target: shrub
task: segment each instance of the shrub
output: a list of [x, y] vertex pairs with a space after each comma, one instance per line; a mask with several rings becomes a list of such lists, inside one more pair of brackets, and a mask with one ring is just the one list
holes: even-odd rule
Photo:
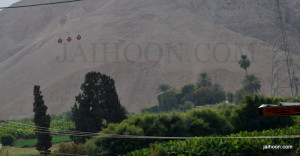
[[179, 104], [176, 97], [176, 91], [174, 90], [170, 90], [172, 91], [169, 91], [158, 96], [157, 98], [159, 105], [159, 109], [162, 111], [170, 111], [176, 109], [180, 108], [179, 107]]
[[189, 115], [197, 119], [201, 119], [205, 121], [206, 124], [207, 122], [209, 129], [209, 133], [207, 134], [228, 134], [232, 131], [232, 127], [229, 122], [228, 120], [217, 111], [213, 109], [209, 108], [203, 108], [202, 110], [198, 111], [192, 110], [188, 112], [188, 116]]
[[[58, 146], [58, 150], [57, 150], [53, 152], [54, 154], [54, 155], [58, 156], [62, 156], [64, 155], [59, 153], [61, 153], [68, 154], [83, 155], [87, 154], [87, 152], [84, 145], [82, 144], [76, 145], [78, 144], [72, 143], [60, 143]], [[54, 153], [58, 153], [59, 154], [56, 154]]]
[[[170, 141], [168, 142], [151, 144], [149, 148], [145, 149], [142, 149], [128, 153], [127, 156], [147, 156], [151, 154], [155, 155], [159, 155], [162, 153], [165, 155], [227, 155], [286, 155], [292, 150], [263, 150], [263, 145], [291, 145], [294, 147], [299, 147], [299, 143], [298, 138], [281, 138], [276, 139], [272, 138], [256, 139], [245, 138], [241, 139], [232, 139], [210, 138], [205, 137], [201, 138], [189, 139], [181, 141]], [[274, 136], [295, 135], [299, 135], [299, 124], [291, 127], [282, 129], [267, 130], [260, 132], [255, 131], [251, 132], [244, 131], [236, 134], [229, 135], [227, 136], [234, 137], [240, 137], [263, 136]], [[300, 148], [298, 148], [297, 152], [300, 153]]]
[[[90, 140], [85, 144], [85, 145], [89, 155], [115, 155], [124, 154], [132, 150], [142, 148], [147, 146], [148, 142], [141, 139], [127, 139], [123, 138], [119, 139], [115, 138], [94, 138]], [[123, 122], [119, 124], [109, 124], [108, 128], [105, 129], [100, 133], [105, 134], [111, 134], [130, 135], [143, 135], [143, 130], [140, 128], [133, 125], [131, 125], [125, 122]]]
[[217, 104], [215, 108], [219, 111], [221, 115], [223, 115], [227, 118], [229, 118], [235, 110], [237, 107], [237, 105], [232, 103], [226, 103], [225, 102]]
[[193, 102], [189, 101], [185, 101], [184, 103], [180, 108], [180, 110], [185, 111], [193, 109], [195, 106], [195, 104]]
[[209, 104], [215, 104], [226, 100], [226, 96], [225, 93], [219, 85], [216, 84], [211, 87], [202, 87], [197, 89], [193, 94], [193, 99], [196, 106], [199, 106]]
[[258, 111], [258, 107], [262, 104], [275, 104], [281, 101], [288, 101], [285, 99], [281, 98], [265, 97], [257, 95], [253, 96], [248, 96], [244, 98], [244, 100], [243, 104], [238, 107], [233, 113], [232, 117], [231, 118], [231, 122], [234, 127], [236, 132], [243, 131], [249, 131], [258, 130], [260, 131], [265, 129], [280, 128], [293, 125], [294, 123], [292, 117], [288, 116], [260, 116]]
[[246, 90], [244, 88], [241, 88], [237, 89], [233, 97], [233, 102], [237, 104], [241, 104], [243, 101], [243, 97], [247, 95], [248, 94]]
[[9, 134], [7, 135], [5, 135], [1, 137], [1, 142], [3, 145], [4, 146], [9, 146], [13, 145], [13, 144], [15, 140], [13, 136]]
[[[136, 136], [142, 135], [149, 136], [189, 137], [192, 136], [202, 136], [218, 134], [229, 134], [232, 129], [228, 121], [218, 111], [210, 109], [202, 109], [200, 110], [191, 110], [184, 113], [170, 113], [150, 114], [148, 113], [133, 115], [128, 119], [119, 124], [109, 124], [107, 128], [103, 129], [101, 133], [106, 134], [135, 135]], [[121, 155], [133, 150], [139, 149], [143, 148], [156, 141], [162, 142], [162, 140], [150, 139], [135, 139], [123, 138], [119, 139], [115, 138], [94, 138], [85, 144], [87, 150], [90, 155], [100, 155], [104, 154], [111, 155]], [[159, 148], [152, 151], [158, 155], [159, 155]]]
[[154, 145], [156, 144], [150, 144], [150, 146], [151, 156], [169, 156], [169, 155], [166, 149], [160, 144]]
[[85, 144], [85, 148], [87, 152], [88, 155], [97, 155], [98, 151], [99, 152], [97, 148], [98, 148], [95, 143], [95, 142], [97, 138], [93, 138], [88, 140], [87, 141]]

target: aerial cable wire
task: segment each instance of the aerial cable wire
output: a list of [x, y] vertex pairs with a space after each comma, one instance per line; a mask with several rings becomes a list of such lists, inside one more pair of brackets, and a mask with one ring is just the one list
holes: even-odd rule
[[[18, 123], [13, 124], [11, 121], [10, 123], [6, 123], [7, 125], [12, 126], [18, 128], [27, 128], [25, 127], [30, 128], [34, 128], [32, 129], [36, 132], [43, 132], [48, 133], [50, 132], [51, 134], [58, 135], [66, 135], [83, 136], [95, 136], [99, 134], [97, 133], [88, 132], [76, 131], [67, 130], [57, 129], [49, 128], [37, 126], [24, 124]], [[19, 125], [16, 125], [17, 124]], [[35, 129], [36, 128], [38, 129]], [[55, 132], [56, 131], [58, 132]]]
[[25, 8], [39, 6], [53, 5], [58, 4], [70, 3], [75, 2], [82, 1], [84, 0], [70, 0], [66, 1], [61, 1], [57, 2], [43, 3], [36, 4], [26, 5], [14, 6], [4, 7], [0, 7], [0, 9], [8, 9], [21, 8]]
[[[220, 137], [179, 137], [174, 137], [156, 136], [144, 136], [128, 135], [110, 134], [92, 133], [97, 135], [83, 134], [63, 134], [55, 133], [58, 135], [53, 135], [53, 133], [49, 135], [55, 136], [64, 135], [82, 136], [93, 137], [107, 138], [122, 139], [151, 139], [170, 140], [176, 140], [195, 139], [267, 139], [265, 138], [274, 139], [293, 139], [300, 138], [300, 135], [294, 135], [276, 136], [255, 136], [237, 137], [226, 136]], [[43, 133], [47, 133], [49, 132], [42, 131], [38, 131], [36, 132]]]
[[[79, 131], [73, 131], [58, 129], [52, 130], [54, 129], [43, 127], [38, 127], [31, 125], [22, 124], [18, 123], [19, 125], [14, 124], [10, 123], [6, 123], [6, 125], [11, 126], [18, 128], [31, 128], [36, 131], [45, 132], [49, 132], [57, 134], [85, 134], [94, 135], [98, 133], [83, 132]], [[36, 130], [34, 129], [37, 128]], [[59, 132], [54, 132], [57, 131]]]
[[[49, 131], [45, 130], [33, 130], [33, 132], [35, 132], [45, 134], [50, 134], [52, 136], [91, 136], [89, 137], [99, 135], [95, 133], [96, 134], [87, 134], [81, 133], [83, 134], [77, 133], [64, 133], [56, 132], [52, 132], [48, 130]], [[8, 126], [14, 126], [14, 128], [26, 128], [25, 126], [11, 125]], [[0, 126], [0, 127], [4, 127], [2, 126]], [[6, 128], [5, 126], [4, 128]], [[31, 126], [30, 128], [32, 128]]]
[[71, 130], [67, 130], [55, 128], [50, 128], [38, 126], [32, 125], [24, 124], [17, 122], [6, 122], [6, 124], [13, 125], [11, 124], [17, 125], [15, 124], [21, 125], [25, 125], [23, 126], [29, 127], [41, 129], [47, 129], [55, 131], [65, 132], [80, 133], [90, 133], [94, 134], [96, 133], [88, 132], [77, 131]]

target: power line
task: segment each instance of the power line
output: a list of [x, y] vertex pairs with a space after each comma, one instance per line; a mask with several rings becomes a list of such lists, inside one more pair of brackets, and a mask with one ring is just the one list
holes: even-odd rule
[[40, 6], [53, 5], [57, 4], [70, 3], [75, 2], [82, 1], [84, 0], [70, 0], [68, 1], [53, 2], [49, 3], [42, 3], [36, 4], [26, 5], [14, 6], [4, 7], [0, 7], [0, 9], [7, 9], [20, 8], [24, 8], [31, 7]]
[[[43, 133], [47, 133], [51, 132], [51, 134], [56, 135], [66, 135], [83, 136], [95, 136], [99, 134], [97, 133], [88, 132], [76, 131], [66, 130], [60, 129], [56, 129], [43, 127], [30, 125], [18, 123], [11, 122], [7, 122], [5, 123], [9, 126], [12, 126], [18, 128], [24, 128], [24, 127], [28, 128], [32, 128], [34, 131], [35, 132]], [[16, 125], [17, 124], [19, 125]], [[36, 128], [38, 129], [35, 129]]]
[[79, 133], [84, 133], [95, 134], [97, 133], [87, 132], [78, 131], [68, 130], [54, 128], [50, 128], [38, 126], [28, 124], [24, 124], [16, 122], [6, 122], [6, 124], [10, 125], [14, 124], [15, 126], [15, 124], [22, 125], [28, 127], [42, 129], [48, 129], [54, 131], [66, 132]]
[[[84, 133], [91, 133], [89, 134], [83, 134], [65, 133], [53, 133], [49, 135], [54, 136], [60, 136], [64, 135], [67, 136], [71, 135], [76, 136], [83, 136], [96, 137], [105, 138], [124, 139], [151, 139], [170, 140], [176, 140], [195, 139], [268, 139], [295, 139], [300, 138], [300, 135], [293, 135], [275, 136], [256, 136], [234, 137], [230, 136], [216, 137], [207, 137], [209, 136], [203, 137], [174, 137], [156, 136], [146, 136], [128, 135], [110, 134], [104, 134], [85, 132], [81, 132]], [[50, 132], [41, 131], [37, 130], [36, 132], [41, 133], [48, 133]], [[21, 125], [18, 127], [25, 127], [29, 125], [22, 124], [25, 126], [21, 126]], [[81, 131], [76, 131], [79, 132]]]

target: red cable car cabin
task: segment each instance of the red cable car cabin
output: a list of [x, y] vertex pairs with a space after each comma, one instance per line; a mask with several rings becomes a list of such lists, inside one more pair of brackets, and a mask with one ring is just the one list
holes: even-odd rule
[[300, 115], [300, 103], [284, 103], [282, 102], [277, 105], [271, 104], [262, 104], [259, 108], [259, 114], [262, 116], [295, 116]]

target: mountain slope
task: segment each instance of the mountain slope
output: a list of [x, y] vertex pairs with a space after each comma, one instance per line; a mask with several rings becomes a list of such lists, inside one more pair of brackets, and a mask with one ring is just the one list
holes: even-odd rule
[[[247, 53], [253, 62], [249, 72], [256, 74], [263, 81], [263, 92], [268, 95], [270, 91], [272, 48], [271, 43], [273, 35], [272, 23], [267, 21], [272, 21], [273, 13], [272, 9], [273, 1], [253, 1], [247, 0], [239, 1], [201, 0], [189, 0], [185, 1], [175, 0], [149, 0], [145, 1], [131, 0], [116, 1], [91, 0], [67, 4], [29, 8], [4, 10], [0, 12], [0, 84], [0, 119], [19, 118], [32, 115], [32, 93], [33, 85], [41, 84], [46, 103], [49, 107], [50, 113], [58, 113], [68, 110], [75, 102], [74, 98], [80, 91], [80, 85], [83, 81], [85, 73], [92, 70], [100, 71], [112, 76], [116, 81], [116, 87], [122, 103], [129, 111], [137, 112], [143, 107], [156, 104], [157, 88], [160, 83], [167, 83], [178, 88], [187, 83], [196, 81], [200, 72], [208, 72], [214, 82], [221, 83], [226, 91], [232, 91], [237, 89], [245, 73], [239, 66], [237, 62], [241, 53]], [[298, 15], [291, 16], [288, 32], [292, 39], [291, 45], [295, 45], [294, 42], [299, 41], [299, 30]], [[73, 38], [72, 43], [57, 44], [58, 33], [62, 33], [61, 37], [65, 40], [68, 32]], [[50, 2], [52, 1], [24, 0], [14, 5]], [[79, 41], [74, 40], [78, 32], [82, 35], [83, 39]], [[296, 50], [294, 54], [294, 60], [300, 60]], [[299, 3], [293, 2], [293, 8], [299, 8]]]

